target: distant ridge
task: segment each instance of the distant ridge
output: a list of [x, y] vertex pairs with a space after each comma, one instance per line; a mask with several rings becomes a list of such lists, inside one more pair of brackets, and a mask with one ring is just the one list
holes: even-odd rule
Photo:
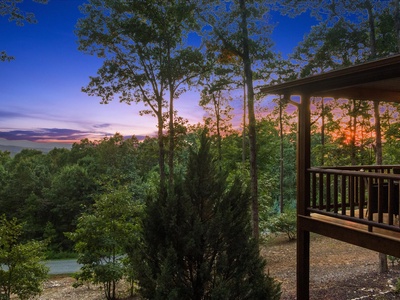
[[15, 156], [16, 154], [20, 152], [24, 149], [33, 149], [41, 151], [44, 153], [48, 153], [50, 151], [55, 148], [64, 148], [71, 149], [72, 145], [73, 144], [57, 143], [38, 143], [25, 140], [8, 140], [0, 138], [0, 150], [3, 151], [9, 151], [11, 154], [11, 156]]

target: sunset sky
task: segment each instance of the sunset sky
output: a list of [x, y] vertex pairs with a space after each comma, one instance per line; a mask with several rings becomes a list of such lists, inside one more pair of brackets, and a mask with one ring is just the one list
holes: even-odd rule
[[[127, 137], [135, 135], [139, 138], [156, 133], [156, 119], [150, 116], [139, 116], [138, 112], [144, 107], [133, 104], [129, 105], [116, 101], [106, 105], [99, 104], [99, 100], [80, 91], [89, 81], [89, 76], [95, 75], [102, 63], [100, 59], [77, 51], [77, 38], [74, 33], [76, 22], [82, 16], [78, 8], [85, 0], [50, 0], [47, 5], [42, 5], [25, 0], [21, 8], [26, 11], [34, 12], [39, 23], [20, 26], [8, 21], [8, 17], [0, 17], [0, 31], [1, 35], [0, 50], [14, 56], [16, 60], [9, 62], [0, 62], [0, 143], [4, 144], [8, 141], [25, 140], [37, 142], [59, 142], [70, 143], [86, 137], [93, 139], [100, 139], [118, 132]], [[291, 51], [315, 22], [304, 16], [294, 19], [280, 17], [274, 12], [272, 20], [279, 23], [273, 35], [277, 50], [285, 55]], [[192, 92], [182, 96], [175, 104], [180, 116], [187, 118], [192, 123], [202, 122], [204, 111], [198, 105], [199, 97], [197, 92]]]

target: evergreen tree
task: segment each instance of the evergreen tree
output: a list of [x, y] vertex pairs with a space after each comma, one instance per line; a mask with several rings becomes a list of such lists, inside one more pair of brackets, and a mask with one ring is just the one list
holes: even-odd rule
[[280, 299], [280, 286], [270, 277], [264, 273], [265, 262], [260, 256], [256, 240], [251, 237], [249, 191], [244, 191], [238, 179], [229, 187], [227, 183], [225, 174], [220, 171], [210, 154], [210, 141], [203, 132], [198, 151], [191, 149], [186, 176], [181, 180], [176, 180], [175, 186], [167, 196], [148, 202], [147, 215], [144, 221], [143, 244], [143, 259], [146, 263], [141, 265], [139, 281], [144, 297], [154, 299]]

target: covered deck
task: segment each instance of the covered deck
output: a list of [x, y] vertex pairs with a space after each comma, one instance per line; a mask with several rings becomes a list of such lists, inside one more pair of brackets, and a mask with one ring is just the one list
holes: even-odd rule
[[297, 156], [297, 300], [309, 299], [310, 255], [310, 232], [316, 233], [382, 253], [400, 258], [400, 226], [399, 222], [400, 206], [399, 198], [400, 170], [400, 165], [375, 166], [345, 166], [319, 167], [311, 166], [311, 126], [310, 97], [330, 97], [385, 102], [400, 102], [400, 55], [392, 57], [281, 84], [262, 88], [262, 93], [279, 95], [288, 99], [293, 95], [301, 96], [301, 101], [298, 106], [299, 113]]
[[387, 238], [392, 238], [400, 240], [399, 209], [399, 186], [400, 176], [397, 172], [400, 168], [399, 164], [391, 166], [362, 166], [327, 168], [310, 168], [311, 194], [307, 204], [309, 215], [302, 219], [306, 223], [308, 218], [312, 218], [319, 222], [317, 227], [310, 230], [314, 232], [384, 253], [395, 256], [399, 256], [399, 248], [392, 249], [381, 243], [375, 247], [364, 244], [358, 235], [342, 236], [343, 232], [338, 236], [339, 228], [332, 232], [330, 226], [338, 225], [347, 230], [357, 229], [357, 234], [362, 235], [382, 235]]

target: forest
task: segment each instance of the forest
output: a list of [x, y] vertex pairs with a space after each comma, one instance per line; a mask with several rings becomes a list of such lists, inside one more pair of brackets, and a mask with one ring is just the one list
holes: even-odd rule
[[[15, 217], [26, 223], [26, 237], [38, 239], [51, 238], [51, 249], [56, 252], [72, 250], [73, 244], [64, 236], [64, 232], [71, 232], [76, 228], [77, 220], [82, 213], [91, 211], [96, 199], [112, 191], [123, 189], [129, 191], [130, 197], [140, 205], [144, 205], [148, 197], [157, 196], [159, 179], [158, 156], [158, 143], [156, 137], [147, 137], [141, 142], [135, 136], [126, 138], [117, 133], [113, 136], [96, 141], [83, 140], [74, 144], [71, 149], [55, 148], [47, 153], [32, 149], [24, 149], [13, 157], [7, 152], [1, 152], [0, 187], [0, 212], [10, 217]], [[260, 227], [262, 234], [267, 234], [268, 220], [274, 215], [295, 209], [296, 199], [295, 189], [296, 175], [296, 129], [297, 123], [296, 112], [289, 113], [285, 110], [281, 119], [276, 111], [272, 109], [266, 116], [257, 118], [257, 155], [259, 160], [260, 194]], [[314, 99], [314, 105], [313, 156], [313, 166], [360, 165], [370, 165], [375, 163], [375, 146], [373, 114], [373, 104], [362, 102], [363, 108], [355, 111], [360, 103], [345, 100], [341, 101]], [[239, 173], [244, 183], [248, 184], [250, 177], [248, 169], [248, 150], [243, 148], [243, 138], [241, 134], [232, 129], [219, 136], [213, 133], [213, 126], [204, 124], [182, 126], [180, 134], [175, 136], [176, 145], [174, 166], [178, 177], [183, 175], [187, 164], [190, 148], [199, 143], [199, 138], [205, 127], [208, 131], [211, 143], [211, 154], [231, 178]], [[386, 164], [395, 164], [400, 154], [399, 123], [394, 116], [398, 114], [398, 104], [392, 103], [381, 107], [382, 128], [384, 133], [383, 159]], [[281, 195], [279, 166], [283, 162], [283, 192]], [[324, 102], [324, 113], [319, 109]], [[284, 126], [281, 136], [280, 124]]]
[[[398, 1], [302, 1], [298, 0], [266, 1], [134, 1], [109, 1], [91, 0], [81, 7], [83, 18], [78, 21], [76, 33], [81, 51], [99, 57], [104, 63], [82, 90], [89, 95], [99, 97], [104, 105], [114, 100], [128, 104], [143, 103], [147, 109], [141, 113], [154, 115], [158, 134], [141, 140], [119, 134], [94, 141], [85, 139], [73, 144], [71, 149], [54, 149], [47, 153], [27, 148], [14, 156], [5, 150], [0, 154], [0, 234], [15, 225], [18, 230], [0, 249], [0, 263], [16, 242], [39, 241], [48, 257], [63, 256], [75, 251], [83, 267], [77, 278], [82, 284], [87, 281], [103, 284], [106, 298], [116, 300], [115, 287], [121, 279], [129, 280], [145, 299], [279, 299], [279, 285], [264, 271], [265, 263], [258, 251], [259, 244], [271, 234], [282, 229], [275, 224], [296, 209], [296, 167], [297, 99], [268, 98], [274, 105], [264, 105], [268, 97], [259, 93], [259, 87], [304, 77], [396, 54], [400, 49], [400, 10]], [[400, 156], [400, 124], [398, 103], [381, 104], [355, 99], [312, 98], [312, 166], [395, 164]], [[287, 59], [272, 51], [273, 41], [270, 36], [273, 29], [266, 16], [270, 10], [294, 17], [306, 12], [319, 21]], [[202, 124], [190, 124], [175, 111], [174, 102], [190, 88], [200, 89], [199, 104], [207, 112]], [[187, 35], [194, 32], [204, 40], [199, 48], [189, 44]], [[231, 99], [242, 99], [242, 116], [234, 115]], [[294, 215], [282, 221], [288, 226], [294, 222]], [[242, 120], [238, 126], [232, 121], [238, 117]], [[12, 291], [22, 298], [25, 292]], [[3, 61], [11, 59], [3, 52]]]

